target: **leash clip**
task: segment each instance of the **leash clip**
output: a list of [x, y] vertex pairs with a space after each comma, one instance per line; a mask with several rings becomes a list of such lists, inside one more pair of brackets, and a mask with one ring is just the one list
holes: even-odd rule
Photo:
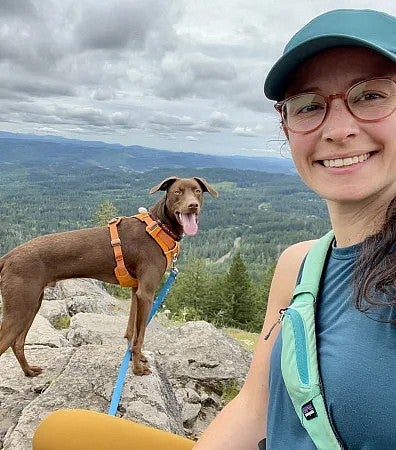
[[176, 268], [176, 264], [178, 256], [176, 252], [173, 256], [172, 260], [171, 269], [175, 271], [177, 273], [178, 271], [177, 266]]

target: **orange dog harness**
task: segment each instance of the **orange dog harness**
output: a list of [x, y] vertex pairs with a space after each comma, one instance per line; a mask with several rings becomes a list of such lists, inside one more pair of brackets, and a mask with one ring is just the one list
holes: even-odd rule
[[[151, 218], [148, 212], [144, 212], [130, 217], [136, 218], [141, 221], [146, 223], [146, 231], [158, 244], [161, 248], [166, 258], [167, 262], [166, 270], [171, 264], [177, 257], [180, 251], [180, 243], [176, 241], [170, 236], [164, 230], [156, 221]], [[114, 218], [108, 222], [108, 226], [110, 233], [111, 241], [117, 266], [114, 270], [117, 280], [122, 287], [138, 287], [138, 280], [130, 275], [125, 265], [122, 252], [121, 241], [118, 232], [118, 225], [126, 216]]]

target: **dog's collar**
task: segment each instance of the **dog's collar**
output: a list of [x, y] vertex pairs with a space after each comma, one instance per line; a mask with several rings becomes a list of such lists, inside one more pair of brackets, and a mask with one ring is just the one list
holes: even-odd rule
[[165, 232], [176, 241], [180, 241], [182, 239], [183, 235], [178, 235], [172, 231], [169, 227], [151, 213], [148, 213], [151, 219], [159, 225], [164, 231]]

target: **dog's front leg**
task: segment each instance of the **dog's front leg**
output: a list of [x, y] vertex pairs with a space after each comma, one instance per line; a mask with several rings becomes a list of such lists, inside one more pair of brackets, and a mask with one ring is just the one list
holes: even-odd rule
[[149, 367], [144, 363], [147, 361], [142, 352], [143, 341], [144, 341], [146, 327], [153, 301], [154, 293], [153, 289], [148, 288], [140, 283], [137, 291], [133, 293], [132, 300], [130, 319], [134, 325], [134, 331], [132, 341], [132, 350], [133, 372], [137, 375], [146, 375], [151, 373]]
[[[132, 288], [131, 300], [131, 304], [129, 318], [126, 331], [124, 335], [128, 342], [129, 347], [132, 352], [133, 349], [133, 344], [136, 337], [136, 328], [137, 306], [137, 301], [136, 294], [137, 288]], [[142, 352], [141, 355], [141, 362], [147, 362], [147, 359]], [[132, 361], [132, 356], [131, 359]]]
[[131, 303], [129, 317], [127, 327], [124, 336], [127, 339], [131, 349], [132, 351], [132, 347], [136, 328], [136, 319], [137, 303], [136, 294], [137, 288], [132, 288], [131, 297]]

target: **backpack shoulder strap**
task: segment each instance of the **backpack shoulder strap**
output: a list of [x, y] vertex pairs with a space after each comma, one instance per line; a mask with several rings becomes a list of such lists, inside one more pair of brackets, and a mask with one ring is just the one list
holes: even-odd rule
[[298, 294], [303, 293], [310, 293], [313, 301], [316, 301], [320, 283], [322, 272], [329, 248], [333, 241], [334, 237], [334, 232], [331, 230], [317, 241], [309, 251], [303, 263], [300, 281], [296, 286], [293, 295], [293, 301], [298, 301]]
[[308, 253], [303, 266], [300, 283], [296, 286], [290, 306], [284, 310], [282, 322], [282, 342], [281, 363], [282, 375], [288, 392], [296, 412], [302, 424], [319, 450], [339, 450], [344, 448], [329, 420], [325, 404], [318, 364], [315, 327], [315, 305], [320, 283], [321, 275], [328, 251], [335, 235], [330, 231], [315, 243]]

